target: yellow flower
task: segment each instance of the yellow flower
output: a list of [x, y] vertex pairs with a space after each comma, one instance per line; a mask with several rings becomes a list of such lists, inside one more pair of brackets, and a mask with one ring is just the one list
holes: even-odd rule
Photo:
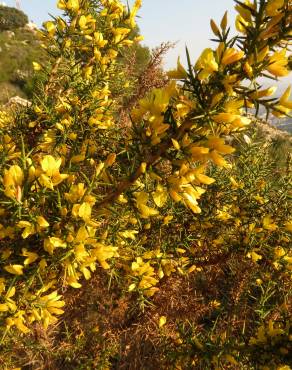
[[[252, 18], [251, 12], [248, 8], [244, 7], [239, 4], [238, 3], [235, 7], [235, 9], [239, 14], [242, 19], [246, 22], [251, 22]], [[248, 0], [245, 0], [244, 4], [251, 9], [251, 10], [255, 8], [255, 5], [250, 2], [252, 1]]]
[[216, 300], [212, 300], [210, 303], [210, 305], [212, 308], [216, 308], [215, 309], [220, 307], [221, 305], [221, 303], [220, 302]]
[[68, 244], [59, 238], [55, 237], [50, 237], [44, 240], [44, 250], [48, 252], [49, 254], [53, 255], [55, 249], [58, 248], [66, 248]]
[[279, 101], [279, 103], [283, 106], [287, 108], [292, 109], [292, 100], [289, 101], [289, 98], [291, 94], [291, 84], [285, 91], [281, 97]]
[[274, 231], [279, 227], [275, 224], [275, 222], [274, 224], [272, 219], [270, 215], [263, 217], [263, 227], [265, 230]]
[[205, 155], [209, 153], [209, 148], [198, 146], [195, 145], [197, 144], [191, 144], [188, 149], [189, 151], [192, 155], [194, 159], [199, 159], [200, 157]]
[[259, 99], [263, 97], [267, 97], [272, 95], [276, 92], [277, 88], [276, 86], [273, 86], [266, 89], [253, 92], [250, 96], [251, 99]]
[[261, 49], [260, 50], [257, 54], [255, 59], [256, 59], [257, 62], [261, 62], [265, 59], [269, 52], [269, 46], [266, 46]]
[[19, 221], [17, 225], [19, 228], [23, 228], [24, 229], [22, 233], [22, 237], [25, 239], [29, 236], [35, 234], [36, 230], [34, 225], [27, 221]]
[[218, 114], [213, 116], [213, 120], [218, 123], [223, 124], [229, 124], [229, 128], [232, 130], [235, 130], [239, 128], [244, 127], [250, 124], [252, 120], [248, 118], [240, 115], [227, 112], [223, 112], [222, 113], [218, 113]]
[[84, 77], [87, 81], [88, 80], [90, 79], [93, 72], [93, 66], [87, 66], [83, 69]]
[[209, 153], [209, 155], [210, 159], [219, 167], [223, 167], [228, 168], [230, 166], [226, 160], [215, 150], [214, 150]]
[[[52, 315], [59, 315], [64, 313], [64, 311], [60, 308], [65, 306], [65, 302], [60, 300], [61, 296], [62, 295], [58, 295], [57, 291], [53, 291], [53, 292], [47, 295], [39, 297], [38, 302], [37, 300], [35, 308], [36, 307], [33, 311], [33, 313], [34, 319], [43, 321], [43, 325], [46, 330], [49, 325], [56, 323], [57, 319], [57, 318]], [[36, 308], [40, 305], [41, 309]]]
[[1, 304], [0, 305], [0, 312], [5, 312], [9, 311], [9, 308], [7, 304], [3, 303]]
[[282, 7], [283, 9], [284, 1], [285, 0], [269, 0], [266, 5], [266, 15], [272, 17], [278, 15]]
[[278, 117], [285, 117], [291, 111], [292, 107], [292, 101], [290, 100], [289, 99], [291, 92], [291, 86], [289, 86], [285, 91], [281, 97], [278, 104], [275, 107], [276, 109], [272, 111], [273, 115], [274, 115]]
[[204, 174], [200, 173], [199, 173], [197, 174], [196, 175], [196, 180], [200, 183], [207, 185], [209, 185], [215, 182], [215, 179], [212, 178]]
[[91, 205], [87, 202], [85, 202], [81, 204], [79, 209], [78, 212], [79, 217], [80, 217], [86, 222], [90, 220], [91, 214], [91, 210], [92, 212]]
[[141, 217], [144, 218], [148, 218], [152, 216], [158, 215], [159, 213], [156, 209], [149, 207], [146, 204], [148, 200], [149, 197], [147, 193], [145, 192], [138, 192], [135, 194], [136, 200], [136, 205], [141, 214]]
[[253, 74], [253, 70], [250, 64], [248, 63], [250, 62], [245, 62], [244, 66], [243, 67], [245, 72], [249, 78], [252, 78]]
[[159, 328], [161, 328], [166, 324], [167, 320], [166, 316], [161, 316], [159, 319]]
[[274, 255], [276, 259], [280, 259], [282, 257], [286, 255], [286, 251], [281, 247], [279, 246], [275, 248], [274, 251]]
[[184, 202], [188, 208], [189, 208], [196, 214], [201, 213], [201, 209], [198, 204], [197, 200], [200, 196], [197, 191], [193, 187], [189, 186], [182, 195], [184, 200]]
[[110, 266], [107, 261], [109, 259], [113, 257], [118, 256], [117, 252], [118, 248], [117, 247], [109, 246], [105, 245], [101, 243], [97, 243], [96, 242], [95, 247], [92, 251], [92, 254], [97, 260], [104, 269], [108, 269], [111, 267]]
[[258, 261], [262, 259], [262, 256], [255, 252], [256, 251], [252, 251], [248, 253], [247, 252], [247, 257], [252, 259], [252, 261], [256, 263]]
[[57, 161], [53, 156], [49, 155], [47, 155], [41, 160], [40, 164], [42, 169], [44, 173], [40, 175], [39, 180], [40, 184], [48, 188], [53, 189], [53, 187], [59, 184], [65, 179], [69, 176], [66, 174], [60, 174], [59, 171], [62, 161], [60, 157]]
[[126, 37], [130, 30], [129, 28], [113, 28], [112, 31], [113, 35], [115, 35], [114, 40], [113, 39], [114, 44], [117, 44], [121, 42], [121, 44], [126, 45], [126, 44], [130, 45], [134, 42], [131, 40], [127, 40]]
[[71, 11], [76, 12], [79, 10], [79, 0], [68, 0], [66, 4], [66, 8], [69, 10], [73, 10]]
[[31, 63], [33, 64], [33, 68], [35, 71], [39, 71], [42, 70], [42, 66], [38, 63], [36, 62]]
[[140, 9], [142, 5], [142, 0], [135, 0], [134, 8], [136, 9]]
[[131, 268], [135, 276], [139, 276], [141, 279], [138, 285], [138, 288], [145, 290], [147, 290], [143, 293], [148, 296], [152, 296], [155, 292], [158, 289], [153, 289], [153, 288], [158, 282], [158, 280], [153, 276], [155, 275], [154, 268], [150, 265], [150, 261], [145, 263], [141, 257], [137, 257], [136, 261], [132, 262]]
[[24, 311], [18, 311], [16, 315], [14, 317], [10, 317], [6, 319], [6, 325], [8, 329], [13, 326], [15, 326], [22, 332], [26, 334], [27, 333], [31, 331], [24, 325], [24, 319], [23, 317]]
[[134, 41], [138, 43], [139, 42], [144, 40], [145, 39], [144, 36], [140, 35], [138, 37], [137, 35], [134, 39]]
[[221, 62], [224, 65], [228, 65], [236, 62], [243, 58], [244, 54], [244, 52], [242, 51], [237, 51], [236, 49], [232, 48], [227, 48], [224, 52]]
[[78, 23], [80, 28], [82, 29], [86, 29], [87, 27], [87, 17], [84, 15], [82, 15], [79, 19]]
[[66, 8], [66, 1], [64, 0], [58, 0], [57, 5], [58, 8], [62, 10], [65, 10]]
[[241, 32], [242, 33], [246, 33], [246, 28], [251, 24], [245, 20], [241, 15], [237, 15], [236, 19], [235, 24], [237, 31]]
[[26, 248], [22, 248], [22, 256], [27, 257], [24, 261], [24, 263], [23, 261], [24, 266], [28, 265], [36, 261], [38, 258], [39, 257], [37, 253], [31, 252], [29, 252]]
[[168, 225], [169, 223], [173, 218], [173, 216], [172, 215], [168, 215], [164, 217], [163, 222], [164, 225]]
[[171, 70], [167, 72], [168, 77], [174, 79], [183, 79], [187, 77], [187, 73], [186, 71], [180, 62], [180, 58], [178, 58], [177, 63], [177, 68], [175, 70]]
[[162, 185], [158, 184], [155, 192], [152, 193], [153, 200], [157, 207], [163, 207], [166, 202], [168, 198], [168, 194], [166, 190]]
[[274, 324], [272, 320], [269, 320], [267, 331], [267, 334], [271, 337], [279, 336], [280, 335], [284, 334], [284, 330], [282, 329], [280, 329], [274, 328]]
[[135, 19], [137, 13], [141, 6], [142, 2], [141, 0], [136, 0], [133, 7], [132, 7], [129, 18], [127, 19], [125, 23], [130, 25], [132, 27], [130, 28], [135, 28], [136, 24]]
[[263, 282], [262, 279], [258, 279], [260, 278], [256, 279], [256, 284], [260, 286], [264, 283]]
[[226, 221], [230, 219], [231, 218], [233, 217], [227, 212], [227, 208], [225, 207], [224, 206], [222, 210], [219, 210], [218, 208], [216, 218], [222, 221]]
[[13, 199], [17, 199], [19, 202], [21, 199], [21, 187], [23, 183], [24, 179], [24, 175], [22, 169], [17, 165], [12, 165], [8, 170], [4, 170], [3, 183], [5, 189], [4, 194], [8, 197]]
[[239, 365], [239, 364], [232, 355], [228, 354], [227, 354], [224, 356], [226, 360], [230, 363], [234, 365]]
[[241, 190], [244, 186], [244, 184], [240, 182], [239, 184], [233, 177], [231, 177], [229, 178], [232, 185], [233, 190], [234, 189], [238, 189], [241, 188]]
[[38, 216], [37, 219], [37, 223], [40, 227], [41, 228], [45, 228], [49, 227], [49, 224], [43, 216]]
[[235, 150], [234, 148], [230, 146], [225, 144], [224, 139], [218, 137], [212, 136], [214, 137], [210, 137], [207, 142], [207, 146], [211, 149], [215, 149], [218, 153], [225, 154], [230, 154], [234, 152]]
[[137, 239], [136, 238], [135, 235], [140, 233], [138, 232], [140, 231], [134, 230], [126, 230], [122, 232], [118, 232], [120, 233], [118, 234], [124, 238], [127, 238], [133, 240]]
[[15, 264], [16, 265], [12, 265], [4, 266], [4, 269], [11, 274], [18, 275], [23, 275], [23, 270], [24, 266]]
[[46, 155], [41, 161], [41, 166], [46, 175], [50, 177], [54, 176], [55, 174], [59, 172], [59, 169], [62, 162], [61, 158], [60, 157], [57, 161], [53, 156], [50, 155]]
[[288, 221], [284, 224], [286, 230], [290, 232], [292, 232], [292, 220]]
[[136, 285], [137, 284], [133, 283], [129, 285], [131, 286], [128, 287], [128, 292], [132, 292], [134, 289], [135, 291]]
[[233, 96], [234, 96], [234, 86], [235, 88], [238, 84], [239, 78], [238, 80], [238, 75], [234, 74], [230, 75], [226, 75], [223, 81], [223, 84], [228, 95]]
[[72, 185], [69, 193], [65, 193], [64, 197], [66, 197], [64, 198], [72, 203], [75, 203], [79, 201], [84, 195], [86, 191], [86, 189], [84, 183], [79, 183], [76, 185]]
[[46, 29], [48, 32], [49, 36], [54, 36], [56, 31], [56, 26], [54, 22], [50, 21], [46, 22], [45, 21], [44, 25]]
[[218, 64], [216, 61], [213, 50], [209, 48], [206, 48], [202, 53], [197, 62], [195, 66], [195, 70], [199, 71], [200, 70], [198, 77], [201, 79], [207, 79], [213, 72], [218, 71]]
[[128, 201], [126, 197], [125, 198], [124, 194], [121, 194], [117, 199], [117, 200], [120, 204], [124, 204], [128, 203]]
[[176, 150], [180, 150], [180, 145], [177, 140], [176, 140], [172, 138], [171, 139], [172, 143], [174, 147]]
[[100, 47], [98, 48], [102, 48], [109, 42], [106, 40], [104, 40], [103, 35], [101, 32], [95, 32], [94, 35], [96, 46]]
[[141, 173], [141, 174], [145, 174], [146, 172], [147, 167], [147, 163], [146, 162], [142, 162], [140, 165], [139, 169]]
[[286, 56], [286, 49], [283, 49], [279, 51], [274, 53], [273, 55], [269, 57], [269, 64], [267, 68], [268, 71], [273, 75], [277, 77], [281, 77], [285, 76], [289, 74], [289, 70], [287, 68], [288, 63], [288, 59]]

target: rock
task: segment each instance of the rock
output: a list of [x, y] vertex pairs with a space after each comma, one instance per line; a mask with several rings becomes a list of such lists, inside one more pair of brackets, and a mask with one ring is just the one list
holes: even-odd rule
[[15, 32], [8, 30], [4, 33], [8, 36], [7, 37], [11, 39], [11, 38], [15, 37]]
[[283, 131], [272, 126], [269, 122], [263, 121], [257, 121], [257, 125], [265, 136], [267, 141], [271, 141], [275, 139], [284, 139], [292, 143], [292, 137], [288, 132], [284, 131]]
[[226, 143], [230, 145], [232, 145], [233, 141], [234, 141], [234, 137], [230, 135], [226, 135], [225, 138]]
[[30, 22], [26, 24], [24, 28], [29, 31], [34, 32], [36, 32], [38, 29], [37, 25], [35, 23], [31, 22]]
[[6, 106], [10, 107], [14, 105], [24, 107], [30, 107], [32, 103], [29, 101], [18, 96], [13, 96], [15, 97], [11, 97], [6, 105]]

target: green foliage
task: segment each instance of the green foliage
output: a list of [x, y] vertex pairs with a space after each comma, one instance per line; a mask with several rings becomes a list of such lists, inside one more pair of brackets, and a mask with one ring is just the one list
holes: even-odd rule
[[[14, 95], [18, 95], [31, 98], [32, 96], [35, 85], [35, 81], [37, 77], [33, 75], [33, 67], [32, 62], [35, 60], [44, 60], [44, 53], [37, 38], [36, 34], [28, 30], [21, 29], [23, 30], [14, 29], [13, 31], [15, 35], [11, 37], [5, 32], [0, 32], [0, 84], [2, 84], [0, 99], [0, 103], [6, 103], [9, 98]], [[6, 85], [8, 90], [6, 95], [4, 85]]]
[[24, 27], [28, 22], [28, 18], [27, 15], [22, 12], [22, 11], [12, 7], [9, 7], [0, 5], [0, 31], [10, 30], [14, 30], [18, 28]]

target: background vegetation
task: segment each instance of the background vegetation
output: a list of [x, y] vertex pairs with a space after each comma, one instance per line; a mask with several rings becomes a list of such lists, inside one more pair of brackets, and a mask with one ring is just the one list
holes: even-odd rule
[[28, 22], [28, 17], [21, 11], [15, 8], [6, 6], [0, 5], [0, 29], [1, 31], [8, 30], [12, 30], [24, 27]]

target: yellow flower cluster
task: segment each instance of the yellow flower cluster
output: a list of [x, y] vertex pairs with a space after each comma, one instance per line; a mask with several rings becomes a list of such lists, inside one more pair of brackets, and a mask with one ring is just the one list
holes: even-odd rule
[[[45, 73], [47, 77], [46, 94], [50, 97], [53, 111], [49, 111], [48, 107], [35, 101], [26, 117], [29, 134], [34, 139], [32, 144], [24, 133], [21, 140], [14, 140], [10, 137], [12, 118], [1, 111], [0, 122], [1, 150], [3, 154], [3, 166], [1, 170], [0, 211], [0, 235], [2, 272], [0, 310], [7, 328], [16, 327], [24, 333], [29, 332], [29, 326], [35, 321], [41, 321], [45, 327], [55, 322], [57, 316], [63, 313], [64, 300], [57, 292], [60, 282], [56, 280], [55, 263], [61, 272], [62, 286], [81, 287], [80, 278], [89, 279], [97, 264], [107, 270], [110, 266], [108, 260], [117, 255], [117, 247], [112, 245], [100, 231], [100, 223], [92, 215], [96, 198], [92, 193], [98, 180], [109, 181], [106, 171], [115, 161], [115, 153], [104, 154], [103, 160], [96, 155], [98, 149], [98, 136], [102, 130], [107, 130], [113, 126], [111, 93], [108, 80], [113, 79], [115, 61], [121, 48], [126, 47], [137, 41], [129, 39], [129, 34], [135, 25], [135, 16], [140, 5], [138, 0], [130, 11], [117, 0], [100, 0], [100, 12], [93, 8], [93, 1], [59, 0], [58, 5], [70, 19], [59, 17], [44, 24], [44, 29], [38, 33], [45, 49], [54, 52], [55, 59], [45, 67], [34, 61], [34, 69], [39, 73]], [[31, 276], [28, 288], [24, 286], [27, 276]], [[42, 294], [49, 289], [54, 290], [46, 295]], [[53, 92], [57, 85], [59, 90], [57, 94]], [[91, 175], [91, 181], [83, 182]], [[78, 171], [85, 172], [81, 177]], [[80, 61], [80, 51], [83, 56]]]

